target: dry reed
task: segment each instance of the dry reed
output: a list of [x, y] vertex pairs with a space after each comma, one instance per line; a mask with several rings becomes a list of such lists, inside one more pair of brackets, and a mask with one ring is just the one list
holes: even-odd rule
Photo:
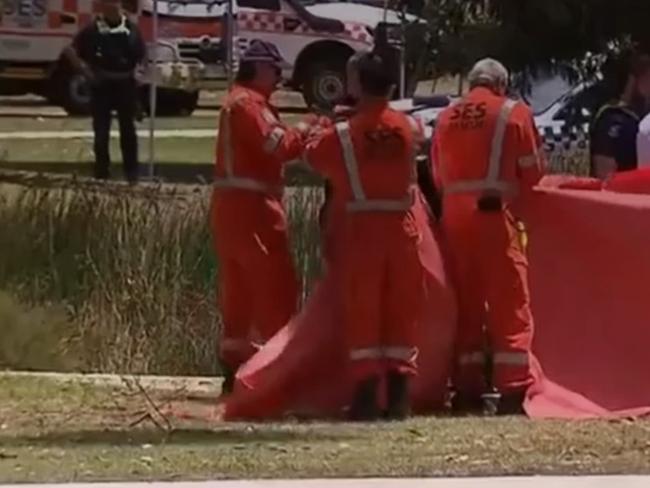
[[[160, 187], [152, 187], [133, 193], [120, 189], [89, 187], [72, 181], [64, 188], [18, 187], [0, 184], [0, 287], [30, 307], [64, 310], [67, 323], [64, 334], [47, 336], [53, 350], [62, 350], [79, 369], [86, 371], [155, 374], [214, 374], [218, 368], [215, 354], [220, 319], [215, 302], [215, 279], [219, 271], [212, 252], [208, 223], [209, 192], [203, 189], [183, 194]], [[318, 229], [315, 219], [321, 196], [318, 190], [303, 189], [290, 192], [287, 198], [297, 267], [307, 288], [319, 272]], [[0, 366], [47, 368], [39, 362], [19, 364], [0, 354]], [[33, 327], [43, 332], [48, 321], [22, 320], [19, 328]], [[0, 322], [0, 334], [17, 328]], [[39, 334], [33, 330], [31, 341]]]

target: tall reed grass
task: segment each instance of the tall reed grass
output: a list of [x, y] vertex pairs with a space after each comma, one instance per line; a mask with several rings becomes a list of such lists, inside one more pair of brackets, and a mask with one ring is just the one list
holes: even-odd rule
[[[220, 319], [216, 304], [215, 279], [219, 271], [212, 250], [208, 224], [209, 192], [205, 188], [183, 193], [158, 187], [132, 194], [127, 191], [88, 187], [73, 182], [65, 188], [20, 187], [0, 185], [0, 287], [31, 307], [63, 309], [69, 326], [62, 328], [67, 332], [47, 339], [73, 359], [76, 367], [85, 371], [155, 374], [214, 374], [217, 368], [216, 351]], [[318, 190], [295, 190], [287, 198], [297, 267], [307, 285], [317, 276], [319, 267], [317, 213], [321, 198]], [[43, 320], [29, 321], [21, 326], [44, 329]], [[0, 334], [17, 329], [0, 324]]]

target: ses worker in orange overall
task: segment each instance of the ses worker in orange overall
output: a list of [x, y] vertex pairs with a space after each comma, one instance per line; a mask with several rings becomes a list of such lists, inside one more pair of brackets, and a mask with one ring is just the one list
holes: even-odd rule
[[309, 129], [304, 123], [297, 128], [289, 128], [279, 120], [278, 112], [270, 103], [269, 99], [281, 80], [281, 70], [285, 62], [275, 46], [255, 39], [242, 57], [235, 84], [226, 98], [220, 117], [212, 208], [212, 225], [214, 244], [219, 260], [219, 292], [223, 326], [220, 343], [220, 359], [225, 371], [224, 392], [231, 390], [236, 370], [253, 355], [258, 345], [268, 341], [297, 311], [299, 286], [292, 260], [288, 238], [288, 224], [283, 203], [283, 165], [301, 155]]
[[[533, 318], [531, 312], [523, 227], [511, 213], [512, 205], [529, 192], [542, 176], [544, 160], [540, 150], [540, 139], [529, 107], [506, 97], [509, 75], [503, 64], [491, 59], [484, 59], [476, 64], [469, 75], [471, 91], [461, 101], [442, 112], [437, 122], [432, 149], [436, 180], [443, 193], [443, 225], [449, 244], [459, 300], [459, 320], [454, 407], [458, 410], [481, 408], [484, 401], [495, 398], [488, 385], [497, 390], [499, 402], [487, 403], [498, 413], [520, 412], [527, 389], [533, 382], [531, 365], [535, 360], [531, 352], [533, 333]], [[492, 378], [485, 375], [489, 356], [491, 360]]]
[[415, 120], [388, 107], [388, 100], [393, 88], [393, 81], [382, 58], [375, 54], [367, 53], [358, 58], [358, 78], [361, 91], [355, 112], [349, 119], [337, 123], [308, 145], [303, 160], [330, 181], [332, 186], [332, 205], [343, 210], [340, 233], [341, 267], [344, 271], [340, 288], [347, 345], [356, 387], [349, 414], [352, 420], [375, 420], [380, 414], [378, 390], [382, 377], [386, 376], [388, 389], [387, 417], [397, 419], [407, 416], [409, 409], [409, 376], [416, 374], [415, 328], [421, 309], [424, 290], [423, 273], [417, 247], [420, 236], [411, 213], [415, 180], [415, 155], [421, 132]]

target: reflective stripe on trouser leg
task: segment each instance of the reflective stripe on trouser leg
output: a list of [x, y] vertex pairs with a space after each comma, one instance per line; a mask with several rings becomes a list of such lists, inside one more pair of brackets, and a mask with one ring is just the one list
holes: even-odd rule
[[425, 277], [417, 246], [417, 237], [402, 234], [389, 238], [394, 241], [390, 249], [384, 282], [382, 302], [383, 317], [381, 335], [383, 344], [391, 347], [385, 347], [384, 364], [386, 369], [405, 374], [414, 375], [417, 371], [417, 357], [418, 351], [416, 347], [418, 335], [417, 330], [424, 304], [425, 296]]
[[355, 376], [359, 378], [364, 378], [372, 375], [381, 374], [387, 371], [397, 371], [403, 374], [414, 374], [416, 370], [416, 362], [418, 351], [416, 347], [387, 346], [389, 347], [377, 347], [357, 349], [352, 349], [349, 354]]
[[471, 396], [478, 396], [487, 389], [485, 346], [486, 339], [483, 328], [486, 316], [485, 309], [485, 298], [480, 269], [476, 265], [476, 255], [478, 251], [476, 244], [478, 235], [474, 221], [460, 223], [449, 220], [455, 217], [451, 212], [444, 222], [450, 250], [450, 265], [451, 277], [455, 286], [458, 302], [458, 326], [456, 336], [453, 381], [455, 389]]
[[341, 288], [340, 292], [343, 308], [343, 328], [346, 348], [349, 354], [351, 373], [356, 382], [381, 373], [382, 358], [383, 354], [381, 350], [382, 340], [380, 328], [383, 318], [381, 308], [382, 286], [382, 262], [384, 258], [384, 250], [381, 243], [375, 246], [368, 246], [358, 238], [348, 238], [352, 234], [346, 233], [344, 242], [341, 243]]
[[389, 359], [409, 362], [415, 360], [417, 353], [417, 348], [411, 347], [406, 347], [391, 346], [387, 347], [368, 348], [360, 349], [354, 349], [350, 351], [350, 360], [355, 361], [370, 359]]
[[488, 331], [491, 347], [494, 353], [493, 385], [502, 392], [525, 389], [533, 380], [531, 369], [531, 352], [533, 337], [533, 321], [528, 283], [528, 266], [526, 257], [522, 250], [517, 229], [511, 216], [505, 211], [503, 214], [483, 218], [482, 233], [487, 237], [483, 240], [481, 261], [486, 282], [486, 292], [488, 304]]

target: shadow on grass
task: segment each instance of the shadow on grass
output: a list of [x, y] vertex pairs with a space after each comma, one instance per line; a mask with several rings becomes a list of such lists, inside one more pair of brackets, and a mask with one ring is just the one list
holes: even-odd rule
[[147, 428], [128, 430], [82, 430], [59, 432], [52, 432], [34, 436], [0, 436], [0, 445], [7, 447], [13, 447], [96, 446], [100, 445], [113, 446], [140, 446], [144, 444], [191, 445], [270, 443], [313, 442], [330, 441], [334, 442], [348, 440], [352, 437], [348, 434], [328, 432], [321, 432], [311, 429], [295, 429], [285, 428], [232, 426], [213, 430], [205, 429], [181, 429], [167, 433], [155, 428]]

